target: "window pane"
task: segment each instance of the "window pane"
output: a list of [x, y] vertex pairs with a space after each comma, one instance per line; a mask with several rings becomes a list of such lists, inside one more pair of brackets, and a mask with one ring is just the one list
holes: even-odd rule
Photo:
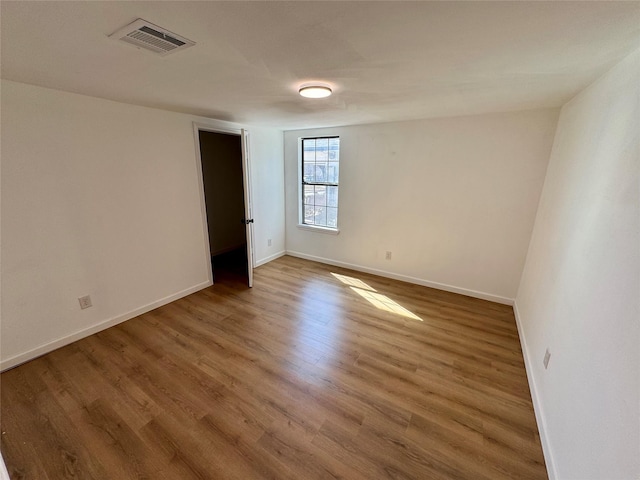
[[315, 169], [315, 164], [311, 162], [306, 162], [304, 163], [303, 178], [305, 182], [313, 182], [315, 179], [314, 173]]
[[303, 140], [303, 161], [315, 161], [315, 146], [316, 142], [315, 138], [310, 140]]
[[326, 162], [328, 159], [329, 143], [329, 139], [323, 138], [325, 139], [316, 139], [315, 142], [316, 157], [316, 161], [321, 162]]
[[339, 138], [330, 138], [329, 141], [329, 160], [332, 161], [338, 161], [339, 159]]
[[327, 181], [330, 183], [339, 183], [339, 163], [335, 162], [329, 162], [327, 165]]
[[326, 211], [326, 215], [327, 221], [326, 226], [336, 228], [337, 226], [337, 218], [338, 210], [337, 208], [327, 207]]
[[314, 205], [319, 206], [326, 206], [327, 202], [326, 195], [326, 186], [315, 186], [315, 190]]
[[304, 208], [304, 223], [313, 225], [314, 223], [314, 207], [311, 205], [305, 205]]
[[315, 209], [315, 216], [314, 223], [315, 225], [319, 225], [326, 226], [327, 216], [326, 207], [322, 206], [316, 206]]
[[327, 205], [331, 207], [337, 207], [338, 205], [338, 187], [332, 186], [328, 186], [327, 189]]
[[327, 182], [327, 163], [316, 163], [315, 166], [315, 181], [318, 182]]
[[303, 200], [303, 204], [308, 205], [313, 205], [314, 203], [314, 186], [312, 185], [305, 185], [303, 195], [304, 195]]

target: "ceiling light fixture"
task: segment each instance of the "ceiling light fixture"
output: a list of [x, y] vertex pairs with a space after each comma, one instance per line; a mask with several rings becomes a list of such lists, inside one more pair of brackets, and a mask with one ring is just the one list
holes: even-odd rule
[[330, 87], [323, 85], [304, 85], [299, 88], [299, 94], [304, 97], [309, 98], [324, 98], [329, 96], [332, 94], [332, 90]]

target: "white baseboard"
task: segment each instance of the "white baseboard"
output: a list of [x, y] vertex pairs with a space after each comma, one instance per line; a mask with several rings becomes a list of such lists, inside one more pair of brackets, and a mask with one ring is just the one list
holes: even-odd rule
[[0, 371], [4, 371], [36, 358], [59, 348], [133, 318], [148, 312], [154, 309], [196, 292], [211, 285], [211, 281], [206, 281], [133, 310], [128, 312], [106, 320], [71, 334], [39, 346], [21, 354], [11, 357], [0, 362]]
[[426, 280], [376, 269], [348, 263], [288, 250], [285, 254], [318, 262], [350, 269], [393, 279], [459, 294], [503, 304], [508, 305], [513, 305], [513, 299], [482, 292]]
[[255, 266], [256, 268], [260, 266], [270, 262], [285, 255], [286, 253], [284, 250], [257, 261]]
[[524, 359], [526, 372], [538, 428], [549, 480], [555, 480], [558, 478], [556, 472], [555, 465], [547, 432], [545, 417], [533, 374], [532, 359], [529, 353], [523, 327], [522, 326], [516, 300], [513, 305], [515, 318]]

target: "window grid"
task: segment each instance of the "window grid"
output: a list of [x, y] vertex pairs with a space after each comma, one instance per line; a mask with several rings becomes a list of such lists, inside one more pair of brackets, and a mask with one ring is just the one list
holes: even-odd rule
[[316, 137], [302, 139], [302, 223], [306, 225], [311, 225], [337, 229], [339, 169], [339, 137]]

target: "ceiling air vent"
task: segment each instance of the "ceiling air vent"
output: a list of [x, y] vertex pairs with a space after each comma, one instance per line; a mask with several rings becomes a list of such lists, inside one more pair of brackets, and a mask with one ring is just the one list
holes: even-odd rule
[[155, 25], [142, 19], [137, 20], [113, 33], [109, 37], [153, 52], [162, 56], [193, 46], [194, 42]]

